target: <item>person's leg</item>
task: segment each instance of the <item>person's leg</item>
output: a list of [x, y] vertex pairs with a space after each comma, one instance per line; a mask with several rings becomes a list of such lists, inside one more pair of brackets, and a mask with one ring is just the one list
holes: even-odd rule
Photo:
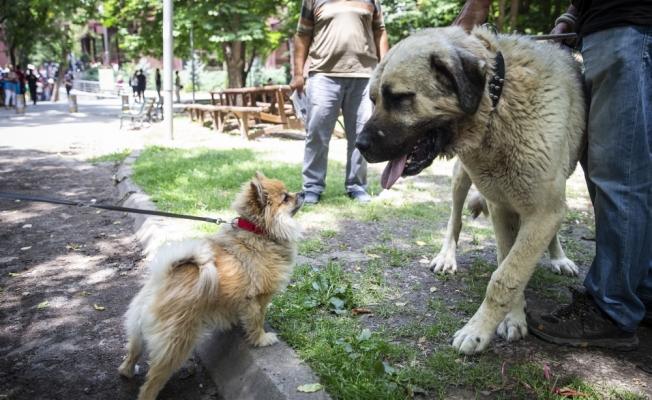
[[348, 143], [347, 150], [347, 159], [345, 188], [348, 193], [367, 190], [367, 164], [357, 148], [355, 148], [355, 140], [372, 114], [373, 106], [369, 98], [368, 87], [369, 78], [347, 78], [348, 82], [346, 88], [342, 107], [344, 120], [345, 132]]
[[307, 102], [306, 143], [302, 170], [304, 191], [320, 194], [324, 191], [326, 185], [327, 163], [329, 144], [342, 104], [343, 97], [342, 82], [345, 78], [337, 78], [324, 76], [320, 74], [314, 74], [309, 79], [307, 86]]
[[618, 27], [593, 34], [584, 38], [582, 53], [585, 65], [585, 78], [591, 94], [591, 100], [588, 131], [588, 154], [589, 188], [595, 187], [594, 200], [596, 235], [596, 255], [585, 280], [584, 285], [599, 307], [615, 321], [623, 331], [634, 332], [645, 314], [645, 306], [641, 300], [652, 300], [652, 191], [652, 67], [650, 59], [652, 52], [652, 27]]

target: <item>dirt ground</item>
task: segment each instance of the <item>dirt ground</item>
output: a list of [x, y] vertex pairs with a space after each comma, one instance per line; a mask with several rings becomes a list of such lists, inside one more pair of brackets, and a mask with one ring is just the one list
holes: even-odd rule
[[[135, 399], [147, 368], [146, 359], [139, 363], [141, 373], [131, 380], [120, 377], [117, 370], [125, 353], [126, 338], [122, 324], [124, 312], [145, 278], [146, 270], [141, 251], [132, 231], [133, 219], [120, 213], [45, 203], [0, 199], [0, 348], [0, 398], [15, 399]], [[0, 148], [0, 191], [47, 195], [51, 197], [89, 201], [94, 198], [98, 203], [114, 204], [118, 201], [117, 190], [111, 182], [117, 168], [110, 162], [93, 165], [63, 158], [45, 152]], [[160, 395], [160, 399], [216, 399], [217, 389], [199, 359], [195, 358], [172, 378]], [[105, 309], [97, 311], [95, 305]]]

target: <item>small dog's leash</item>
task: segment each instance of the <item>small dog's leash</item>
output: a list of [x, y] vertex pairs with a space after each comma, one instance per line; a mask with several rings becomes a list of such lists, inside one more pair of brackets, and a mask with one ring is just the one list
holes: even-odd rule
[[177, 218], [188, 219], [218, 224], [230, 223], [233, 227], [240, 224], [236, 224], [236, 220], [240, 221], [241, 219], [237, 217], [230, 222], [219, 218], [216, 219], [212, 218], [178, 214], [151, 210], [145, 210], [102, 204], [98, 204], [92, 201], [90, 202], [80, 202], [25, 195], [0, 192], [0, 197], [21, 200], [33, 201], [67, 205], [81, 207], [91, 207], [115, 211], [144, 214], [157, 216]]

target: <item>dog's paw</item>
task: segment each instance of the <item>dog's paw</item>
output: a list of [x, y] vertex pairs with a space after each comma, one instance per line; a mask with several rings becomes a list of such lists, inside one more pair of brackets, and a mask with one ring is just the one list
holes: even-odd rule
[[463, 328], [455, 333], [453, 337], [453, 341], [452, 345], [454, 349], [463, 354], [470, 355], [476, 354], [482, 352], [488, 347], [489, 343], [493, 337], [493, 330], [483, 326], [482, 321], [475, 320], [472, 318]]
[[570, 276], [578, 276], [579, 270], [575, 263], [569, 259], [565, 257], [561, 258], [555, 259], [550, 259], [550, 270], [555, 273], [559, 275], [563, 274]]
[[119, 373], [123, 376], [127, 378], [131, 378], [136, 374], [138, 373], [138, 365], [134, 365], [132, 366], [128, 365], [128, 361], [126, 359], [121, 365], [119, 368]]
[[523, 339], [527, 336], [528, 332], [524, 308], [521, 308], [516, 311], [510, 312], [500, 324], [497, 330], [497, 334], [504, 339], [509, 342], [517, 341]]
[[272, 345], [278, 342], [279, 340], [277, 337], [276, 333], [270, 332], [268, 332], [261, 335], [256, 339], [254, 341], [252, 338], [252, 344], [257, 347], [264, 347]]
[[448, 273], [455, 274], [457, 270], [455, 251], [452, 255], [448, 253], [450, 252], [442, 251], [431, 261], [430, 266], [430, 270], [435, 273]]

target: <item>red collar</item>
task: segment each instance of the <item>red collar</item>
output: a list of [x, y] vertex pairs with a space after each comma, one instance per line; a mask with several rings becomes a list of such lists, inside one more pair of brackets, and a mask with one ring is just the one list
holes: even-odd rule
[[241, 218], [237, 218], [237, 222], [236, 226], [239, 228], [243, 229], [259, 234], [264, 234], [266, 233], [264, 229], [260, 227], [249, 221], [245, 220]]

